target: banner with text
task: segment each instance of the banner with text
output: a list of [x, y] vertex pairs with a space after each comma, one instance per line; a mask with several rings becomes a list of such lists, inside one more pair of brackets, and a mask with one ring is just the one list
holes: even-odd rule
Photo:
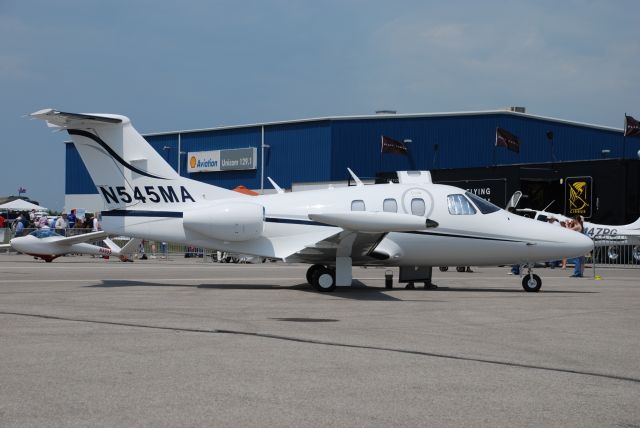
[[188, 173], [203, 172], [228, 171], [231, 170], [249, 170], [257, 168], [257, 149], [253, 147], [246, 148], [219, 150], [196, 152], [188, 152]]

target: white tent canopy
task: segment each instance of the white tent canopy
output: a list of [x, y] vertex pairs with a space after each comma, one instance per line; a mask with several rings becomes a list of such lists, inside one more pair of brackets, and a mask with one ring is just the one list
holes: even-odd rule
[[19, 211], [26, 211], [34, 209], [38, 211], [46, 211], [47, 208], [29, 202], [21, 199], [17, 199], [10, 202], [0, 205], [0, 210]]

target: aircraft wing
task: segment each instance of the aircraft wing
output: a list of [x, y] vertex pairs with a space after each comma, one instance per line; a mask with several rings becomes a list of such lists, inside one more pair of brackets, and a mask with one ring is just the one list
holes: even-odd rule
[[352, 241], [349, 257], [356, 260], [369, 256], [376, 258], [374, 250], [387, 234], [386, 232], [382, 233], [362, 233], [356, 232], [342, 231], [305, 247], [289, 257], [291, 261], [299, 260], [307, 262], [313, 262], [322, 263], [328, 260], [335, 260], [342, 243], [347, 240]]
[[100, 241], [108, 236], [107, 232], [99, 231], [97, 232], [93, 232], [62, 238], [51, 243], [57, 245], [71, 245], [84, 242], [95, 241]]
[[417, 215], [403, 214], [388, 212], [350, 211], [352, 212], [327, 213], [309, 214], [308, 216], [311, 220], [353, 231], [364, 233], [378, 233], [399, 232], [420, 230], [439, 226], [436, 222]]
[[311, 220], [336, 227], [339, 231], [299, 250], [289, 258], [310, 262], [320, 262], [335, 259], [337, 255], [350, 257], [355, 260], [371, 257], [385, 260], [389, 255], [375, 253], [375, 249], [389, 232], [398, 232], [422, 230], [439, 226], [435, 221], [414, 215], [382, 212], [351, 211], [353, 212], [324, 213], [308, 214]]

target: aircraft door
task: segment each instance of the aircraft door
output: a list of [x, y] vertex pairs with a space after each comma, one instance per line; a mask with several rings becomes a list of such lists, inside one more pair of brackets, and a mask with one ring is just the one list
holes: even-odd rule
[[433, 211], [433, 206], [434, 204], [432, 195], [424, 189], [418, 188], [410, 188], [403, 194], [402, 201], [403, 209], [405, 213], [426, 217], [428, 218]]

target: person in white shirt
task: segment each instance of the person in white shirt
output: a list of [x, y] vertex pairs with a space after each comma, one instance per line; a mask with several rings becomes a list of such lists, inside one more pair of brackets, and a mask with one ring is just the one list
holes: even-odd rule
[[54, 227], [56, 232], [61, 234], [64, 235], [66, 229], [68, 228], [67, 215], [66, 213], [63, 213], [62, 216], [59, 216], [56, 221]]

